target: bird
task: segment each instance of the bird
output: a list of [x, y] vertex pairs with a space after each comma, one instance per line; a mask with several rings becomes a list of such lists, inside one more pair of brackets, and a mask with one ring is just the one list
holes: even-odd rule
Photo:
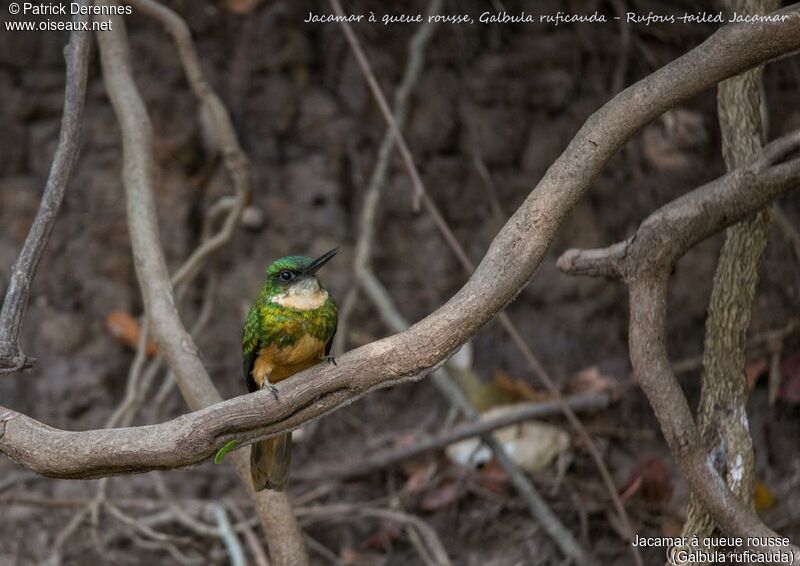
[[[268, 388], [278, 400], [278, 394], [275, 384], [297, 373], [326, 360], [335, 365], [331, 350], [338, 323], [338, 309], [334, 299], [317, 278], [317, 271], [336, 255], [338, 248], [334, 248], [316, 259], [296, 255], [278, 258], [267, 267], [265, 282], [244, 323], [242, 344], [244, 374], [249, 393]], [[291, 431], [258, 441], [251, 446], [250, 468], [253, 486], [256, 491], [267, 489], [283, 491], [288, 484], [291, 458]]]

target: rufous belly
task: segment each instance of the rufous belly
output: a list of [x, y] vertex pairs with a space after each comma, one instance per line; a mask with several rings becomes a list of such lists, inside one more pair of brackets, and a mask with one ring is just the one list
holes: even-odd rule
[[253, 366], [252, 375], [256, 383], [261, 387], [265, 377], [273, 384], [318, 363], [325, 358], [325, 349], [326, 343], [310, 335], [305, 335], [293, 345], [281, 347], [273, 345], [261, 347], [259, 354]]

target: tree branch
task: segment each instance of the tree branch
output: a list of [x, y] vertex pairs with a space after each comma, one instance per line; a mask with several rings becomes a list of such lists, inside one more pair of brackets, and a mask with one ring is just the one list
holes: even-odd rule
[[[222, 402], [160, 425], [102, 431], [65, 432], [53, 429], [16, 412], [0, 409], [0, 450], [41, 474], [59, 477], [92, 477], [193, 464], [211, 456], [218, 447], [235, 438], [245, 443], [292, 428], [350, 402], [370, 390], [419, 377], [437, 367], [487, 321], [514, 298], [534, 274], [563, 218], [588, 188], [592, 180], [621, 145], [663, 111], [726, 78], [800, 47], [800, 6], [795, 5], [780, 11], [790, 16], [786, 21], [726, 26], [696, 48], [618, 95], [591, 117], [495, 239], [485, 257], [465, 286], [445, 305], [404, 332], [367, 345], [342, 356], [337, 367], [320, 366], [305, 371], [278, 385], [280, 400], [275, 400], [269, 392], [259, 392]], [[177, 365], [179, 383], [188, 380], [207, 382], [207, 372], [194, 373], [196, 350], [173, 328], [156, 330], [165, 320], [155, 315], [151, 319], [155, 336], [162, 335], [164, 354], [189, 363]], [[145, 282], [147, 300], [151, 306], [162, 299], [152, 295], [164, 286]], [[167, 325], [174, 321], [174, 307], [167, 305]]]
[[[106, 87], [120, 125], [123, 147], [123, 183], [125, 188], [129, 229], [136, 271], [150, 328], [162, 354], [166, 360], [189, 407], [194, 410], [220, 402], [222, 398], [210, 378], [194, 341], [179, 318], [160, 240], [152, 188], [155, 176], [151, 127], [148, 115], [131, 73], [127, 38], [123, 17], [112, 17], [112, 29], [98, 35]], [[268, 535], [268, 544], [277, 564], [305, 564], [307, 560], [301, 534], [285, 493], [266, 491], [254, 495], [261, 520]], [[246, 454], [239, 452], [232, 457], [237, 470], [246, 485], [250, 486], [249, 462]]]
[[[635, 235], [624, 242], [602, 250], [569, 250], [559, 259], [558, 266], [567, 273], [606, 276], [612, 274], [628, 283], [630, 290], [630, 353], [635, 375], [652, 406], [675, 461], [695, 497], [724, 532], [741, 537], [778, 537], [757, 516], [754, 511], [735, 496], [713, 466], [667, 356], [665, 331], [667, 282], [676, 261], [690, 248], [711, 235], [760, 210], [781, 193], [800, 185], [800, 157], [793, 155], [800, 151], [800, 130], [771, 143], [746, 167], [736, 170], [677, 199], [651, 214], [640, 226]], [[765, 545], [763, 549], [773, 551], [791, 551], [795, 556], [788, 564], [800, 564], [800, 549]]]
[[[0, 315], [0, 374], [10, 373], [31, 367], [35, 360], [24, 355], [19, 345], [19, 334], [29, 298], [31, 286], [51, 233], [79, 152], [86, 86], [91, 46], [91, 31], [72, 31], [65, 50], [66, 78], [65, 94], [60, 133], [53, 161], [39, 208], [19, 256], [14, 264]], [[92, 17], [88, 15], [74, 15], [73, 22], [88, 24]], [[89, 4], [88, 0], [79, 2], [84, 8]]]
[[[746, 334], [750, 323], [761, 260], [772, 226], [772, 207], [768, 206], [728, 229], [715, 273], [706, 322], [701, 395], [696, 413], [698, 429], [707, 454], [714, 455], [715, 466], [738, 499], [752, 509], [755, 476], [753, 444], [750, 434], [746, 408], [748, 395], [745, 361]], [[767, 137], [766, 116], [767, 112], [762, 79], [763, 67], [758, 67], [719, 83], [717, 92], [719, 121], [722, 134], [722, 153], [729, 171], [748, 163], [762, 148]], [[714, 522], [697, 498], [693, 497], [689, 505], [682, 536], [710, 537], [719, 532]], [[729, 9], [748, 14], [763, 14], [776, 9], [779, 4], [778, 0], [733, 0], [725, 3]]]
[[[465, 439], [485, 435], [497, 429], [531, 420], [559, 415], [561, 408], [556, 401], [548, 400], [540, 402], [515, 404], [502, 414], [466, 423], [432, 436], [418, 440], [413, 444], [382, 450], [364, 458], [345, 462], [321, 462], [308, 470], [302, 470], [294, 476], [304, 481], [318, 481], [324, 479], [331, 479], [364, 476], [397, 463], [426, 453], [435, 451]], [[613, 392], [602, 392], [574, 395], [564, 399], [575, 412], [588, 412], [599, 411], [609, 408], [617, 394]]]

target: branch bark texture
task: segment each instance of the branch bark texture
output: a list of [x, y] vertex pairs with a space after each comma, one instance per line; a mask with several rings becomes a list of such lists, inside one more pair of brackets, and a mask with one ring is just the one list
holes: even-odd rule
[[[19, 336], [30, 293], [30, 289], [37, 269], [49, 239], [79, 152], [86, 86], [91, 47], [91, 31], [71, 31], [69, 42], [65, 49], [66, 73], [65, 97], [59, 138], [52, 164], [39, 208], [19, 256], [14, 264], [0, 315], [0, 374], [13, 372], [30, 367], [36, 361], [24, 355], [19, 344]], [[77, 15], [72, 18], [78, 23], [89, 23], [90, 15]], [[79, 3], [85, 7], [90, 2], [83, 0]]]
[[[749, 326], [761, 258], [767, 242], [772, 223], [771, 208], [767, 207], [728, 229], [715, 275], [709, 304], [703, 360], [702, 390], [697, 415], [698, 428], [706, 448], [717, 470], [737, 497], [747, 506], [753, 506], [754, 458], [746, 411], [748, 395], [747, 382], [744, 370], [746, 332]], [[718, 110], [722, 139], [722, 151], [728, 170], [744, 166], [760, 152], [766, 135], [765, 102], [763, 98], [762, 67], [758, 67], [718, 84]], [[695, 495], [691, 500], [683, 532], [684, 536], [711, 537], [715, 530], [714, 522]], [[765, 14], [777, 8], [778, 2], [774, 0], [733, 0], [728, 3], [731, 10], [746, 14]]]
[[[289, 430], [354, 400], [368, 391], [425, 375], [435, 368], [518, 294], [539, 266], [560, 223], [615, 152], [641, 128], [669, 108], [731, 76], [800, 48], [800, 6], [794, 5], [779, 12], [789, 16], [785, 21], [725, 26], [698, 47], [622, 92], [587, 120], [580, 131], [496, 237], [478, 268], [462, 289], [442, 307], [406, 331], [356, 349], [339, 358], [337, 367], [315, 367], [279, 384], [279, 401], [268, 392], [260, 392], [215, 404], [163, 424], [125, 429], [70, 432], [55, 430], [12, 410], [0, 409], [0, 450], [39, 473], [59, 477], [89, 477], [190, 465], [209, 457], [224, 443], [235, 438], [244, 442]], [[184, 331], [174, 330], [174, 307], [166, 300], [166, 315], [151, 317], [152, 329], [169, 361], [181, 361], [174, 366], [179, 383], [189, 381], [208, 383], [208, 376], [199, 361], [195, 347]], [[753, 514], [735, 507], [727, 508], [726, 490], [709, 492], [704, 502], [725, 530], [739, 532], [744, 523], [732, 521], [743, 517], [752, 523]], [[764, 181], [789, 182], [792, 162], [773, 166]], [[166, 299], [156, 296], [161, 289], [170, 297], [168, 285], [148, 286], [143, 289], [151, 307]], [[693, 489], [706, 488], [709, 483], [720, 482], [718, 474], [708, 468], [702, 482], [689, 482]], [[152, 269], [157, 278], [163, 277], [161, 262], [137, 260], [137, 270]], [[755, 201], [731, 205], [733, 220], [750, 213]], [[681, 442], [670, 444], [679, 456], [684, 453]], [[688, 407], [677, 409], [693, 425]], [[194, 392], [205, 401], [213, 402], [215, 396]], [[190, 395], [197, 385], [182, 383]], [[636, 368], [644, 387], [643, 369], [641, 365]], [[682, 472], [690, 479], [692, 469], [683, 466]], [[674, 431], [664, 430], [668, 438], [675, 439]], [[134, 166], [126, 175], [133, 183]], [[145, 210], [144, 217], [153, 221], [153, 215]], [[738, 174], [752, 178], [752, 171]], [[720, 188], [719, 200], [727, 193]], [[678, 399], [683, 397], [676, 384]]]
[[[112, 30], [98, 34], [105, 84], [120, 125], [123, 149], [123, 183], [125, 188], [128, 222], [136, 272], [151, 331], [176, 380], [183, 397], [193, 411], [223, 401], [203, 363], [196, 345], [180, 319], [175, 304], [172, 286], [161, 246], [152, 187], [156, 173], [152, 144], [152, 130], [148, 114], [133, 79], [124, 18], [112, 17]], [[277, 492], [262, 492], [254, 495], [273, 559], [278, 564], [306, 564], [307, 558], [300, 530], [285, 494]], [[249, 488], [250, 484], [249, 465], [245, 453], [237, 452], [233, 458], [237, 471]]]
[[[623, 279], [630, 287], [629, 343], [631, 360], [635, 375], [652, 406], [675, 461], [695, 497], [722, 531], [732, 536], [777, 538], [777, 534], [764, 525], [752, 509], [734, 494], [716, 470], [701, 438], [687, 401], [671, 367], [666, 348], [666, 302], [669, 276], [677, 260], [690, 248], [709, 236], [763, 208], [778, 194], [797, 187], [800, 180], [800, 130], [768, 145], [750, 166], [732, 172], [691, 192], [659, 209], [643, 222], [633, 237], [602, 250], [569, 250], [559, 260], [558, 265], [562, 270], [572, 274], [611, 276]], [[788, 553], [780, 563], [800, 564], [800, 548], [765, 544], [756, 546], [766, 551]]]

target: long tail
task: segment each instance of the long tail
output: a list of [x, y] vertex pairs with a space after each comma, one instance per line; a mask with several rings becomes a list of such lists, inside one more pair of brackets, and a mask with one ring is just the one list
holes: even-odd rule
[[268, 489], [283, 491], [288, 483], [290, 470], [291, 454], [291, 433], [286, 433], [257, 442], [251, 446], [250, 470], [254, 489], [258, 491]]

